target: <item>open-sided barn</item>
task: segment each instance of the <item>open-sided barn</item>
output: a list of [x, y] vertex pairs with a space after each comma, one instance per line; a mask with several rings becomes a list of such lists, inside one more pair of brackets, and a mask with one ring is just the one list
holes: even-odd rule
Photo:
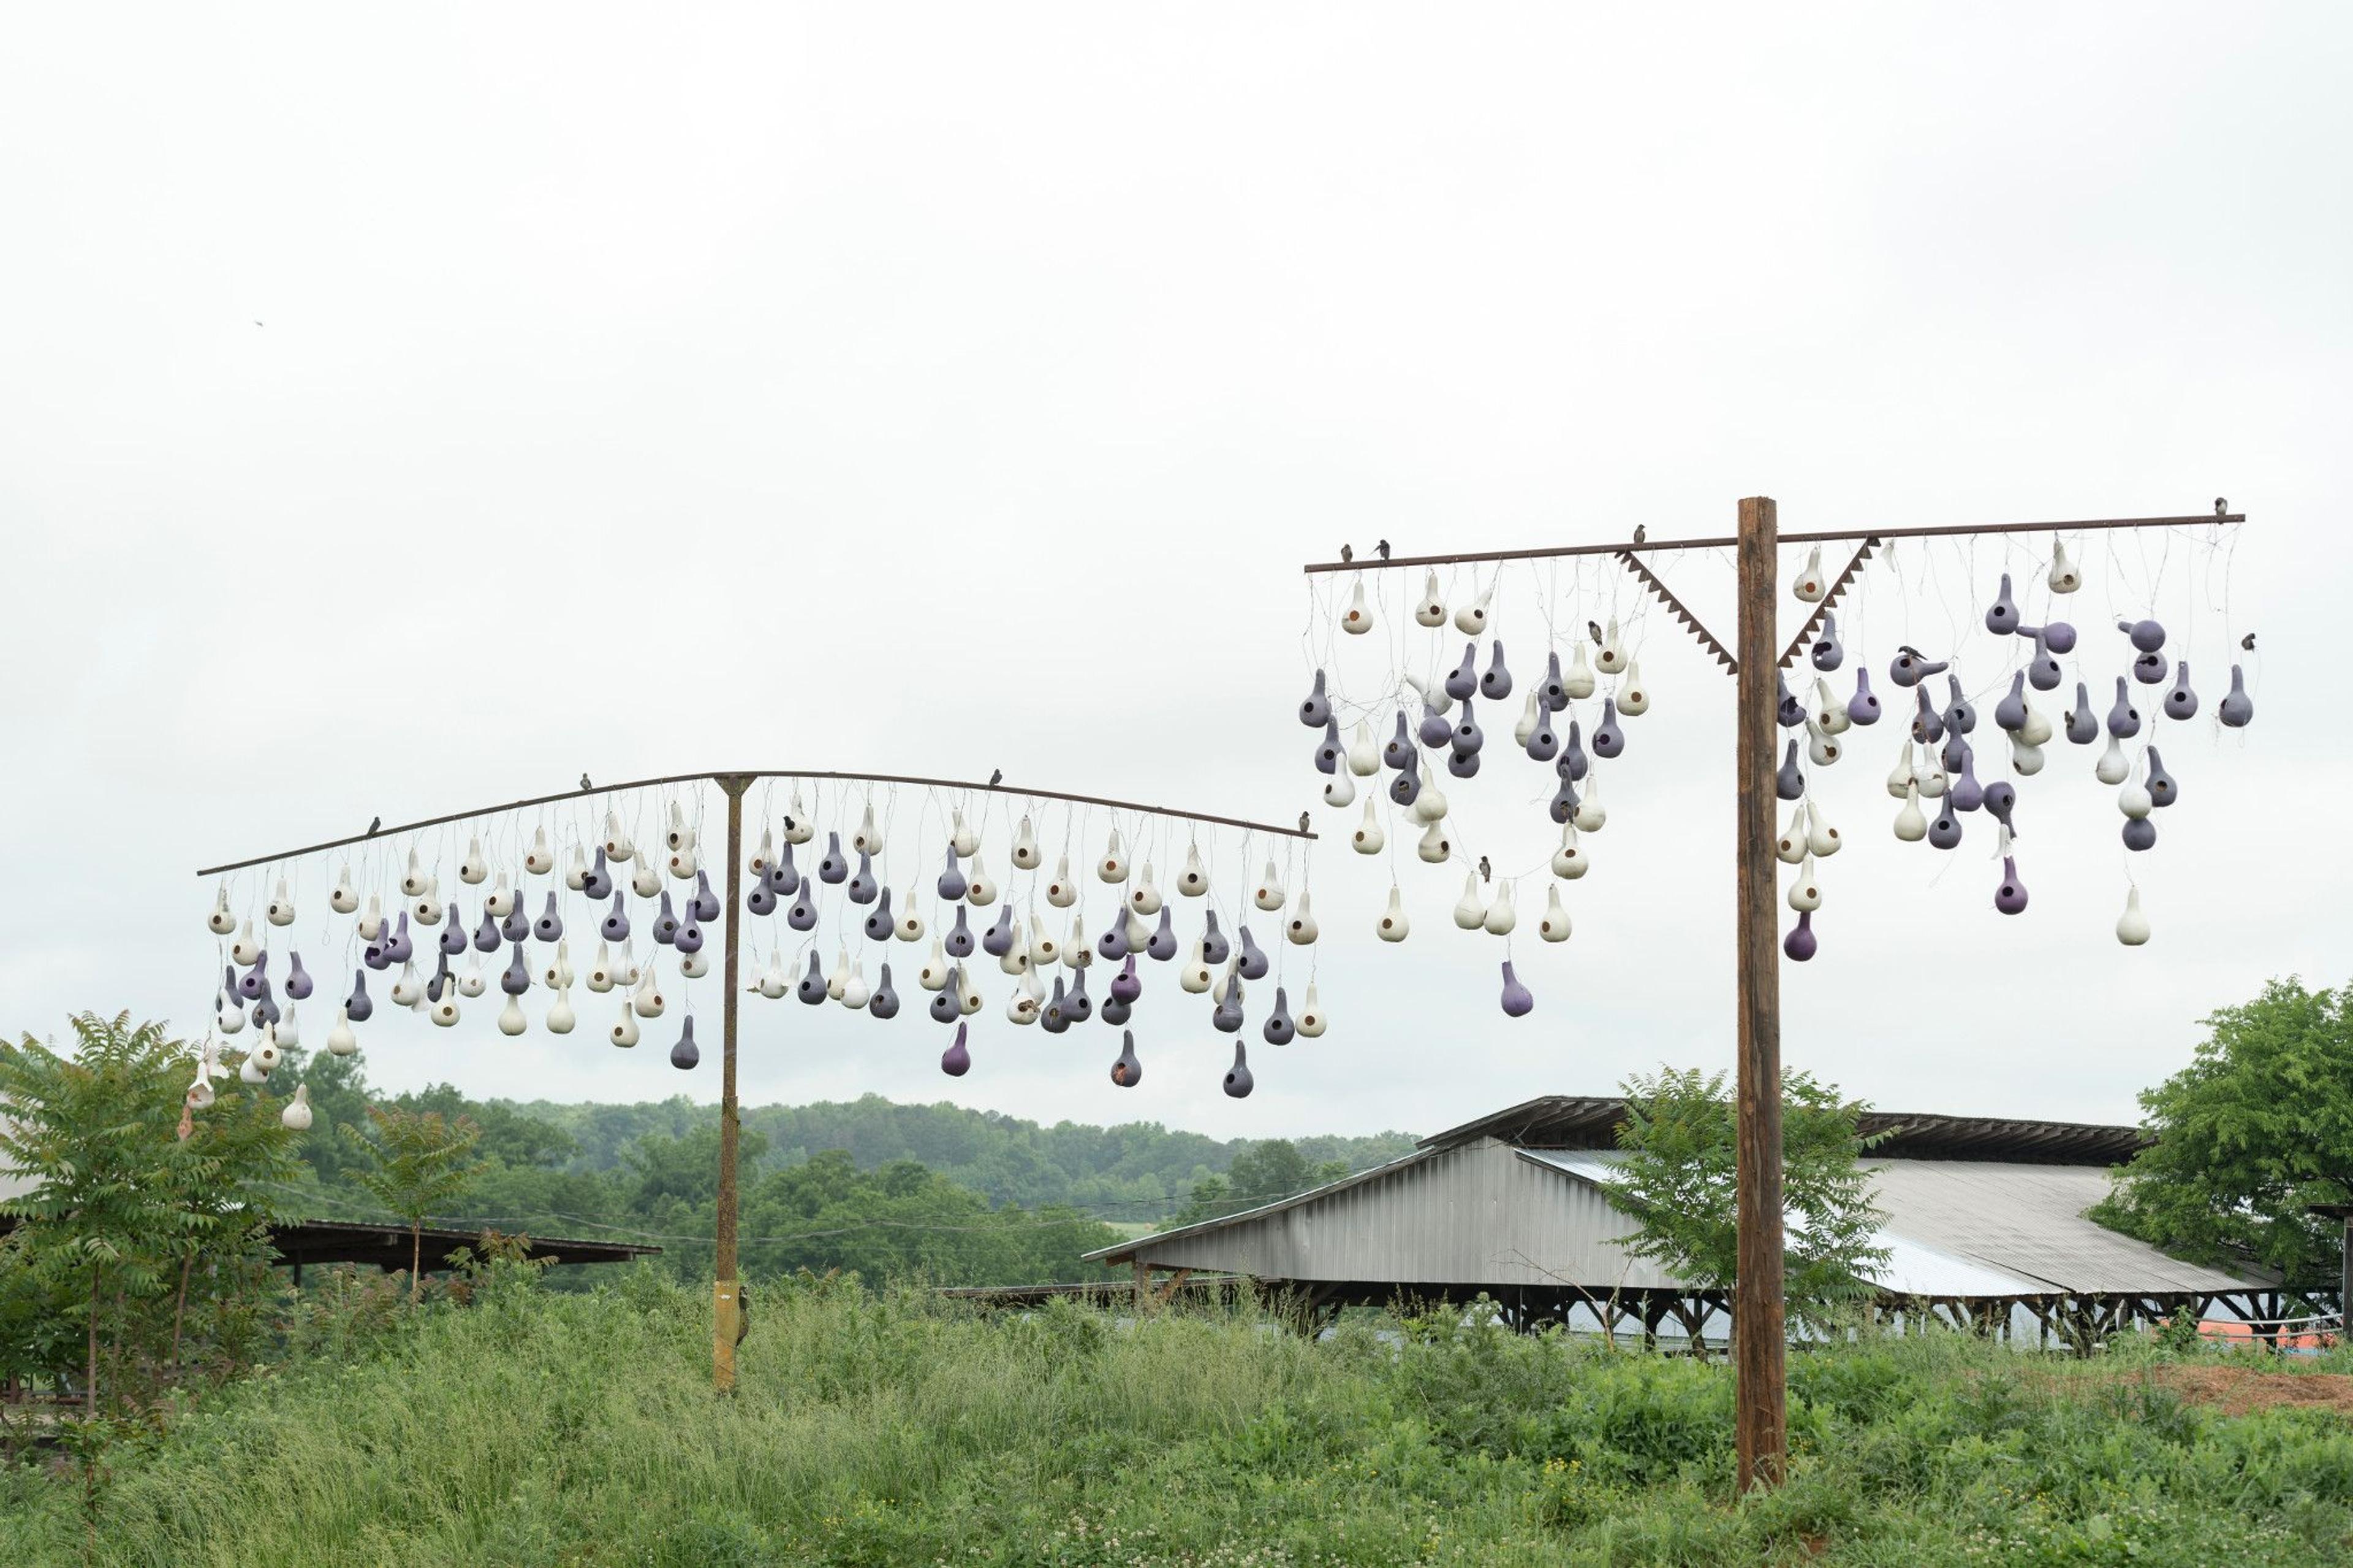
[[[1242, 1276], [1289, 1289], [1309, 1311], [1405, 1300], [1465, 1301], [1484, 1293], [1515, 1322], [1718, 1336], [1729, 1323], [1722, 1293], [1698, 1289], [1620, 1245], [1634, 1226], [1605, 1193], [1624, 1104], [1615, 1098], [1543, 1097], [1430, 1137], [1398, 1160], [1252, 1210], [1124, 1242], [1087, 1256], [1109, 1266], [1132, 1265], [1137, 1289], [1165, 1292], [1194, 1272]], [[2107, 1191], [2109, 1169], [2130, 1159], [2142, 1137], [2133, 1127], [1870, 1112], [1862, 1131], [1892, 1133], [1868, 1158], [1890, 1260], [1879, 1281], [1886, 1309], [2083, 1339], [2180, 1310], [2268, 1320], [2282, 1313], [2273, 1284], [2179, 1261], [2083, 1216]]]

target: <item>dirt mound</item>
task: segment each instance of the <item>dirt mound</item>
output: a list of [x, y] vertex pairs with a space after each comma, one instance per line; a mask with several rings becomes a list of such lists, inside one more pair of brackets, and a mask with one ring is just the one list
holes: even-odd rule
[[2353, 1419], [2353, 1374], [2282, 1372], [2228, 1365], [2179, 1365], [2157, 1369], [2158, 1382], [2188, 1400], [2217, 1408], [2227, 1415], [2242, 1415], [2255, 1409], [2279, 1406], [2324, 1407]]

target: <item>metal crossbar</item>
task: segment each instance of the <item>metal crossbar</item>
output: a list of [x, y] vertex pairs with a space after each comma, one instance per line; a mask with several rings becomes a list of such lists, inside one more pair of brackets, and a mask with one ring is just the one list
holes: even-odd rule
[[546, 795], [417, 820], [291, 849], [198, 869], [198, 878], [286, 860], [427, 827], [558, 802], [683, 783], [717, 782], [725, 777], [751, 779], [770, 778], [915, 785], [1082, 804], [1235, 827], [1313, 841], [1318, 835], [1303, 826], [1285, 826], [1097, 796], [987, 783], [916, 776], [800, 770], [719, 770], [660, 776]]

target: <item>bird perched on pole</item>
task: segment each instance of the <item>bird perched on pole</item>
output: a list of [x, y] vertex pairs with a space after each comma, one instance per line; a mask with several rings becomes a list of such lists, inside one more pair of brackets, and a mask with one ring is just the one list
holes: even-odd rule
[[374, 836], [381, 830], [381, 818], [380, 815], [373, 817], [367, 830], [368, 836]]
[[1384, 538], [1378, 541], [1376, 546], [1377, 552], [1384, 563], [1390, 558], [1391, 548], [1388, 541]]
[[988, 787], [994, 788], [998, 786], [1001, 782], [1003, 775], [1001, 768], [993, 770], [988, 784]]
[[587, 773], [584, 772], [580, 778], [579, 786], [582, 791], [588, 791], [594, 787]]
[[1340, 550], [1340, 559], [1343, 563], [1348, 563], [1353, 562], [1353, 549], [1351, 545], [1344, 543]]
[[1638, 523], [1633, 534], [1633, 542], [1637, 545], [1642, 545], [1646, 541], [1647, 533], [1646, 525]]
[[1310, 830], [1310, 817], [1308, 812], [1303, 811], [1300, 816], [1299, 822], [1299, 832], [1305, 833]]

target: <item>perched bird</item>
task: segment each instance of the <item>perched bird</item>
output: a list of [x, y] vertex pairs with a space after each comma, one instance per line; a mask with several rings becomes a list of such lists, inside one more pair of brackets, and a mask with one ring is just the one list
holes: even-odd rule
[[2255, 634], [2250, 632], [2242, 638], [2240, 646], [2243, 650], [2252, 651], [2255, 648], [2256, 640]]
[[381, 830], [381, 818], [380, 815], [373, 817], [367, 830], [368, 836], [374, 836]]
[[1899, 653], [1907, 656], [1913, 659], [1925, 661], [1925, 655], [1919, 650], [1910, 645], [1899, 645]]
[[2228, 507], [2227, 499], [2217, 497], [2214, 503], [2215, 512], [2218, 517], [2227, 515]]
[[1299, 821], [1299, 831], [1304, 834], [1310, 830], [1310, 817], [1307, 812], [1302, 811]]
[[1385, 539], [1380, 539], [1377, 543], [1376, 549], [1382, 561], [1389, 560], [1391, 550], [1389, 542]]
[[1353, 563], [1353, 549], [1351, 545], [1344, 543], [1340, 550], [1340, 558], [1343, 563]]
[[1492, 874], [1490, 861], [1488, 856], [1483, 855], [1479, 858], [1478, 868], [1482, 884], [1492, 879]]
[[1633, 534], [1633, 542], [1638, 545], [1643, 544], [1646, 541], [1647, 531], [1645, 525], [1638, 523]]
[[1003, 775], [1001, 768], [993, 770], [987, 785], [993, 788], [997, 786], [1001, 782]]
[[580, 778], [579, 786], [581, 790], [587, 791], [594, 787], [587, 773], [584, 772]]
[[1599, 646], [1604, 640], [1601, 629], [1597, 622], [1588, 620], [1588, 634], [1592, 642]]

